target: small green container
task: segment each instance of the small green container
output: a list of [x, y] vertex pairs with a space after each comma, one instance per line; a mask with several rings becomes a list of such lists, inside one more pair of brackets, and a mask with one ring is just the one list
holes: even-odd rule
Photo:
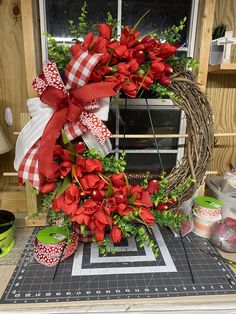
[[14, 222], [15, 224], [15, 218], [14, 214], [8, 211], [2, 210], [0, 210], [0, 258], [1, 258], [10, 252], [14, 246], [15, 242], [14, 241], [15, 227]]

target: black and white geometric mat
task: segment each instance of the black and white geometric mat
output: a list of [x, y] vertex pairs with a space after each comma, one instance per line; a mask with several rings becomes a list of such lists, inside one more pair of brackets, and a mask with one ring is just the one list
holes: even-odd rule
[[100, 256], [95, 244], [80, 244], [74, 256], [60, 264], [56, 277], [53, 282], [54, 267], [50, 268], [41, 265], [33, 259], [33, 242], [38, 229], [36, 229], [29, 240], [13, 275], [4, 293], [0, 303], [25, 303], [98, 300], [137, 298], [155, 298], [185, 296], [208, 295], [236, 294], [236, 277], [231, 268], [216, 257], [212, 257], [204, 253], [200, 249], [215, 251], [207, 240], [199, 237], [192, 233], [184, 237], [185, 242], [195, 281], [193, 285], [188, 266], [180, 239], [175, 237], [168, 229], [155, 226], [151, 236], [153, 240], [160, 248], [159, 256], [155, 257], [150, 247], [138, 248], [135, 239], [123, 239], [121, 243], [117, 248], [117, 253], [114, 255]]

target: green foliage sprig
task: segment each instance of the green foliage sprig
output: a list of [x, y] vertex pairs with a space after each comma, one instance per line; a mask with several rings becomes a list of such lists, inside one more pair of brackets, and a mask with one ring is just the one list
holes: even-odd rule
[[169, 61], [170, 65], [174, 67], [175, 68], [182, 70], [193, 70], [198, 71], [199, 67], [199, 62], [193, 58], [191, 57], [186, 57], [185, 55], [181, 55], [179, 56], [174, 56], [170, 58], [169, 57]]
[[74, 38], [75, 41], [81, 41], [81, 37], [82, 39], [86, 34], [88, 32], [87, 15], [87, 3], [86, 0], [81, 8], [81, 13], [79, 17], [78, 18], [78, 22], [77, 26], [73, 20], [68, 20], [69, 25], [69, 29], [70, 33]]
[[56, 64], [59, 70], [64, 70], [71, 58], [71, 56], [69, 52], [69, 46], [65, 43], [60, 43], [56, 42], [56, 41], [51, 34], [47, 33], [45, 33], [46, 38], [47, 36], [48, 44], [48, 53], [50, 57]]
[[152, 214], [155, 216], [156, 220], [160, 226], [167, 226], [174, 230], [180, 230], [181, 227], [184, 221], [185, 222], [187, 218], [187, 217], [183, 215], [181, 215], [173, 211], [167, 210], [162, 211], [154, 210], [155, 209], [151, 210]]
[[174, 102], [176, 102], [180, 99], [179, 98], [168, 86], [164, 86], [158, 83], [159, 82], [154, 82], [151, 86], [151, 94], [156, 98], [163, 99], [170, 99]]
[[180, 22], [179, 25], [173, 25], [170, 27], [160, 32], [160, 34], [152, 33], [150, 34], [155, 38], [160, 40], [164, 40], [170, 43], [175, 43], [179, 41], [181, 37], [181, 32], [184, 28], [187, 25], [185, 24], [187, 19], [185, 16]]

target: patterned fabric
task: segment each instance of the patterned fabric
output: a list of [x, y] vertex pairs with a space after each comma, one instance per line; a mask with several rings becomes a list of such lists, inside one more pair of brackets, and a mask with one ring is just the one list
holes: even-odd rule
[[112, 135], [112, 134], [103, 122], [94, 115], [94, 114], [84, 110], [81, 114], [80, 119], [80, 120], [96, 137], [100, 143], [104, 144], [104, 143], [106, 139], [111, 137]]
[[39, 189], [40, 185], [40, 181], [38, 171], [38, 152], [39, 142], [36, 142], [30, 149], [25, 156], [21, 164], [20, 165], [18, 172], [18, 178], [19, 184], [22, 184], [27, 180], [32, 183], [32, 184], [35, 188]]
[[66, 82], [67, 82], [66, 89], [69, 89], [83, 86], [87, 84], [89, 79], [89, 75], [95, 66], [102, 55], [103, 54], [94, 54], [93, 56], [89, 55], [88, 51], [82, 51], [81, 49], [81, 51], [77, 53], [75, 57], [71, 59], [65, 70], [65, 74]]
[[90, 231], [87, 231], [87, 235], [86, 236], [81, 233], [80, 229], [80, 225], [78, 223], [74, 223], [73, 225], [73, 229], [78, 235], [78, 241], [81, 243], [91, 243], [92, 241], [93, 235], [94, 237], [94, 232]]
[[[59, 243], [53, 244], [49, 244], [43, 243], [35, 239], [34, 246], [34, 257], [40, 264], [51, 267], [57, 265], [58, 262], [63, 249], [64, 244], [65, 242], [63, 241]], [[63, 261], [74, 253], [78, 245], [78, 236], [76, 232], [73, 232], [71, 242], [66, 245], [63, 256], [61, 260], [61, 262]]]
[[43, 64], [43, 74], [38, 76], [33, 82], [32, 86], [39, 95], [43, 93], [47, 86], [51, 86], [64, 91], [65, 92], [66, 92], [65, 87], [55, 63], [51, 61], [49, 61]]

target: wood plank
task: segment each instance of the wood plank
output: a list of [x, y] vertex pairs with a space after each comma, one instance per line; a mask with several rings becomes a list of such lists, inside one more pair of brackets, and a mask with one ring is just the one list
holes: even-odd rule
[[[21, 129], [19, 118], [20, 112], [27, 110], [25, 103], [27, 97], [26, 82], [24, 63], [24, 53], [21, 16], [21, 9], [19, 1], [11, 0], [6, 1], [0, 1], [0, 36], [1, 40], [0, 59], [0, 119], [0, 123], [9, 139], [14, 146], [17, 138], [13, 135], [13, 131]], [[3, 171], [13, 171], [13, 163], [15, 155], [14, 150], [6, 154], [0, 155], [0, 191], [11, 189], [12, 184], [17, 185], [17, 178], [12, 178], [10, 179], [2, 176]], [[4, 117], [5, 108], [11, 107], [13, 115], [13, 127], [7, 127]]]
[[206, 1], [202, 1], [201, 0], [202, 6], [204, 2], [204, 8], [203, 13], [201, 17], [199, 17], [199, 23], [202, 24], [202, 28], [201, 37], [199, 41], [199, 59], [198, 57], [199, 64], [198, 83], [200, 84], [200, 88], [204, 91], [205, 91], [206, 87], [208, 71], [209, 54], [210, 50], [210, 46], [212, 34], [213, 21], [214, 17], [215, 4], [216, 0], [204, 0]]
[[[235, 18], [236, 14], [236, 5], [235, 0], [217, 0], [215, 8], [214, 23], [214, 28], [218, 25], [223, 23], [223, 24], [227, 25], [227, 30], [232, 31], [233, 31], [233, 35], [235, 38], [236, 34], [236, 22]], [[231, 54], [231, 63], [236, 63], [236, 45], [232, 45]]]
[[26, 195], [25, 191], [0, 191], [0, 208], [6, 210], [17, 213], [26, 213], [27, 211], [27, 202]]
[[33, 80], [36, 78], [37, 74], [37, 68], [35, 40], [34, 23], [33, 11], [32, 0], [21, 0], [22, 21], [23, 37], [25, 60], [26, 82], [28, 99], [30, 97], [36, 97], [37, 95], [35, 91], [33, 90], [32, 85]]
[[[208, 75], [207, 92], [213, 110], [215, 127], [215, 132], [226, 132], [235, 132], [236, 128], [236, 110], [235, 106], [236, 100], [236, 73], [233, 71], [234, 75], [228, 74], [220, 75], [222, 74]], [[215, 147], [213, 156], [213, 160], [210, 166], [210, 169], [217, 169], [221, 175], [229, 168], [230, 163], [236, 167], [236, 138], [232, 137], [217, 138], [215, 142]], [[214, 27], [222, 23], [226, 24], [228, 26], [228, 30], [232, 30], [235, 37], [236, 33], [236, 11], [235, 0], [217, 0], [215, 8]], [[231, 61], [235, 67], [236, 61], [236, 47], [232, 45]]]
[[[234, 132], [236, 129], [236, 110], [235, 106], [236, 100], [236, 75], [219, 75], [215, 75], [209, 76], [207, 87], [207, 91], [210, 102], [212, 104], [212, 108], [214, 116], [215, 130], [217, 132], [221, 132], [230, 131]], [[211, 170], [218, 170], [221, 175], [229, 169], [230, 162], [236, 168], [236, 137], [219, 137], [215, 139], [215, 146], [213, 156], [213, 160], [209, 168]]]
[[213, 74], [236, 74], [236, 63], [232, 63], [226, 64], [228, 63], [220, 63], [222, 64], [212, 65], [214, 66], [209, 66], [208, 71], [208, 73]]

